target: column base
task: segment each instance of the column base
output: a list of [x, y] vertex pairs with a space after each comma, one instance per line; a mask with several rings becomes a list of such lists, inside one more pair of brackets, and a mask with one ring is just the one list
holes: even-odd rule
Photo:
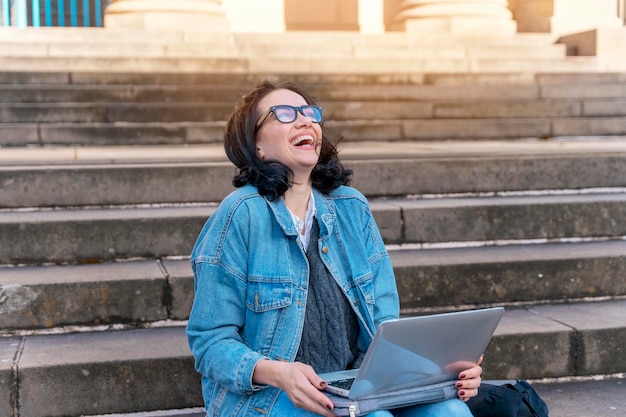
[[214, 16], [203, 16], [196, 13], [186, 13], [178, 12], [174, 13], [156, 12], [143, 12], [123, 15], [106, 15], [104, 19], [104, 26], [108, 28], [130, 28], [148, 30], [197, 31], [226, 32], [229, 31], [229, 25], [227, 19]]
[[178, 0], [174, 2], [161, 0], [116, 0], [105, 9], [104, 26], [111, 28], [127, 28], [149, 30], [200, 31], [225, 32], [229, 31], [229, 21], [221, 9], [220, 5], [210, 0]]
[[479, 35], [514, 36], [517, 31], [517, 25], [515, 21], [511, 20], [504, 20], [496, 18], [456, 16], [450, 17], [432, 17], [416, 19], [409, 19], [401, 23], [399, 28], [404, 30], [409, 33], [451, 34], [452, 35]]

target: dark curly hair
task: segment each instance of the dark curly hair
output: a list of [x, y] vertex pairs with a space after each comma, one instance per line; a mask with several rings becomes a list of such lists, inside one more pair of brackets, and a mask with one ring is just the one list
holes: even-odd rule
[[[293, 173], [290, 168], [276, 160], [263, 160], [257, 155], [256, 144], [255, 124], [260, 116], [258, 106], [259, 102], [270, 93], [276, 90], [283, 89], [291, 90], [303, 97], [307, 104], [316, 105], [315, 100], [302, 88], [293, 82], [275, 83], [264, 79], [251, 92], [241, 97], [228, 119], [224, 136], [224, 148], [229, 159], [240, 170], [233, 180], [233, 185], [238, 188], [248, 184], [256, 186], [260, 194], [272, 201], [280, 197], [292, 186]], [[312, 186], [326, 194], [339, 186], [348, 184], [352, 174], [352, 170], [344, 168], [338, 157], [336, 146], [323, 133], [319, 159], [311, 174]]]

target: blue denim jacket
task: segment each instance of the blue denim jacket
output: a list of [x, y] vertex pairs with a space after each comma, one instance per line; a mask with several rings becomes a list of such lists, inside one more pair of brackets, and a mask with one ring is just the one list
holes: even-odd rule
[[[207, 416], [268, 416], [279, 393], [277, 387], [253, 385], [252, 376], [256, 363], [265, 358], [282, 361], [293, 361], [298, 350], [305, 314], [309, 268], [305, 252], [283, 199], [271, 202], [258, 194], [256, 187], [246, 186], [236, 190], [224, 199], [202, 229], [192, 253], [191, 259], [195, 280], [195, 298], [187, 328], [188, 341], [201, 377]], [[360, 323], [359, 347], [364, 351], [371, 341], [376, 328], [382, 321], [399, 317], [399, 301], [391, 263], [365, 197], [353, 188], [342, 186], [327, 195], [314, 190], [320, 233], [318, 248], [321, 257], [353, 306]]]

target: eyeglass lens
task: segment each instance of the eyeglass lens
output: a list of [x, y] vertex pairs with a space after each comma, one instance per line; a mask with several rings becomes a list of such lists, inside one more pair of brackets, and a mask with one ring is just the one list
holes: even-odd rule
[[282, 123], [291, 123], [297, 119], [297, 112], [300, 110], [302, 114], [306, 117], [310, 119], [314, 122], [321, 122], [322, 118], [322, 114], [320, 108], [316, 106], [305, 106], [297, 107], [286, 105], [279, 105], [272, 108], [277, 120]]

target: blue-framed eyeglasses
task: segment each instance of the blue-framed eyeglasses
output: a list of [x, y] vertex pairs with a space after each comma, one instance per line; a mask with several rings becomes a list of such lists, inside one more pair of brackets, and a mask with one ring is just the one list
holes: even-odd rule
[[299, 112], [303, 115], [311, 120], [312, 122], [319, 123], [323, 121], [322, 109], [320, 106], [310, 105], [301, 106], [281, 105], [277, 105], [269, 108], [269, 109], [257, 122], [255, 126], [255, 133], [259, 129], [269, 116], [269, 115], [273, 113], [278, 121], [282, 123], [290, 123], [295, 121]]

